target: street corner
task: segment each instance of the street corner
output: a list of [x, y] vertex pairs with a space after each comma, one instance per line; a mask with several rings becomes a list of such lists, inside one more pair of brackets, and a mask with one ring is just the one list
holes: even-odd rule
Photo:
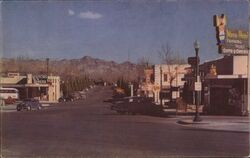
[[1, 113], [2, 112], [16, 112], [17, 111], [16, 108], [16, 104], [9, 104], [11, 105], [0, 106]]
[[212, 131], [216, 131], [233, 132], [248, 133], [250, 132], [249, 129], [250, 125], [249, 122], [238, 122], [230, 120], [216, 121], [210, 121], [212, 120], [206, 121], [195, 122], [191, 119], [181, 119], [177, 121], [176, 124], [182, 125], [182, 126], [196, 129], [203, 130]]
[[194, 119], [181, 119], [177, 121], [177, 124], [184, 125], [202, 125], [209, 124], [209, 122], [205, 121], [196, 122], [192, 120]]

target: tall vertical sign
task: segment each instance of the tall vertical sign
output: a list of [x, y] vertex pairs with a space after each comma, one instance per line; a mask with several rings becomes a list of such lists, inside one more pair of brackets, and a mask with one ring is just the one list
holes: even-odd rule
[[217, 15], [214, 16], [214, 25], [216, 29], [216, 33], [218, 49], [219, 53], [227, 55], [248, 55], [248, 31], [247, 31], [240, 29], [233, 29], [226, 27], [227, 21], [227, 19], [225, 15], [223, 14], [219, 16]]
[[214, 18], [214, 25], [216, 28], [216, 34], [218, 47], [219, 46], [223, 45], [225, 43], [226, 31], [226, 22], [227, 24], [226, 16], [223, 14], [219, 15], [221, 16], [215, 15]]
[[214, 25], [216, 29], [216, 35], [218, 48], [218, 52], [225, 55], [236, 56], [240, 55], [247, 56], [247, 104], [244, 103], [243, 113], [241, 114], [250, 114], [250, 39], [249, 41], [250, 37], [249, 35], [250, 31], [250, 18], [249, 16], [248, 23], [248, 30], [237, 29], [233, 29], [229, 28], [226, 26], [227, 22], [227, 17], [223, 14], [219, 15], [214, 15]]

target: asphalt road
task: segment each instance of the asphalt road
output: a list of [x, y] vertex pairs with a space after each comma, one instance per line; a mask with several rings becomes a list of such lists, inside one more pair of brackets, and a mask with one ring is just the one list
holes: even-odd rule
[[21, 112], [1, 113], [1, 152], [3, 157], [55, 157], [59, 158], [64, 157], [124, 157], [160, 157], [183, 156], [189, 156], [193, 157], [198, 156], [227, 156], [246, 156], [249, 152], [249, 135], [246, 133], [222, 132], [218, 131], [209, 131], [186, 127], [176, 124], [176, 118], [146, 116], [138, 115], [119, 115], [107, 108], [110, 106], [102, 101], [111, 95], [111, 91], [107, 88], [101, 87], [97, 87], [88, 94], [88, 99], [84, 101], [78, 101], [70, 103], [62, 103], [45, 109], [41, 111]]

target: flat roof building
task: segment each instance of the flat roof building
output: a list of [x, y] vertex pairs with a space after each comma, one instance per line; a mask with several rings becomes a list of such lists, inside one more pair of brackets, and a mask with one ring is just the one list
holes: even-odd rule
[[18, 74], [20, 73], [7, 73], [7, 75], [2, 75], [0, 81], [0, 86], [2, 87], [11, 88], [15, 88], [19, 90], [19, 95], [20, 99], [31, 98], [36, 98], [43, 101], [57, 102], [60, 97], [60, 77], [58, 76], [37, 75], [28, 74], [24, 75], [22, 75]]
[[[203, 104], [205, 112], [209, 114], [230, 115], [245, 115], [248, 113], [247, 96], [247, 56], [224, 56], [224, 57], [206, 62], [200, 65], [200, 71], [202, 83], [202, 89], [201, 104]], [[190, 94], [194, 90], [192, 89], [194, 81], [193, 82], [192, 77], [188, 77], [186, 74], [185, 79], [187, 83]]]

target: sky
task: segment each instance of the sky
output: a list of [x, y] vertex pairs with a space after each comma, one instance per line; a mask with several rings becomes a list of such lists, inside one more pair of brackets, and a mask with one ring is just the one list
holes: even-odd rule
[[146, 58], [152, 63], [159, 63], [161, 60], [158, 53], [162, 45], [168, 44], [172, 50], [184, 58], [195, 55], [193, 43], [197, 39], [200, 43], [200, 56], [202, 61], [214, 59], [220, 56], [217, 51], [215, 31], [213, 24], [213, 15], [226, 14], [228, 20], [227, 27], [231, 28], [248, 30], [248, 24], [249, 6], [247, 0], [102, 0], [70, 1], [55, 1], [4, 1], [0, 3], [0, 27], [1, 53], [3, 57], [14, 58], [22, 56], [32, 58], [73, 59], [89, 56], [106, 60], [112, 60], [120, 63], [128, 60], [132, 62], [136, 62], [142, 58]]

